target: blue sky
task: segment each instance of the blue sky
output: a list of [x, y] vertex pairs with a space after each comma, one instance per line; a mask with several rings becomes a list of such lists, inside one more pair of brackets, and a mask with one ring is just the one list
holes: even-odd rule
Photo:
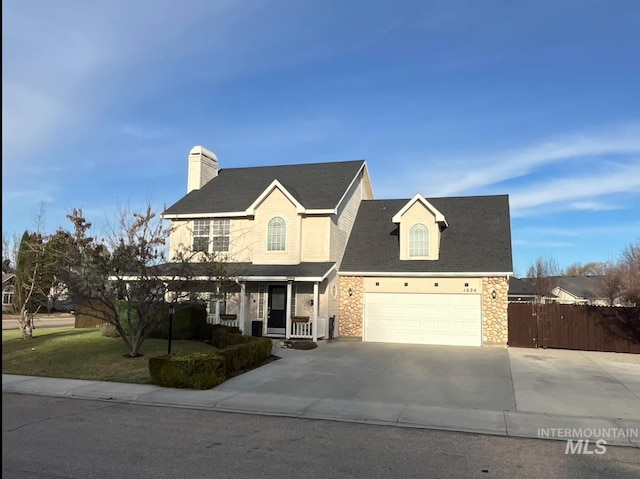
[[150, 200], [160, 212], [186, 193], [187, 154], [192, 146], [201, 144], [218, 154], [221, 168], [360, 159], [367, 159], [376, 198], [408, 198], [419, 192], [426, 196], [510, 194], [515, 272], [521, 275], [538, 256], [553, 257], [561, 266], [616, 257], [625, 245], [640, 239], [640, 4], [636, 0], [495, 1], [286, 1], [182, 0], [84, 1], [10, 0], [3, 2], [2, 229], [6, 236], [34, 228], [34, 217], [44, 204], [46, 230], [70, 226], [64, 215], [79, 207], [96, 226], [111, 221], [118, 206], [140, 207]]

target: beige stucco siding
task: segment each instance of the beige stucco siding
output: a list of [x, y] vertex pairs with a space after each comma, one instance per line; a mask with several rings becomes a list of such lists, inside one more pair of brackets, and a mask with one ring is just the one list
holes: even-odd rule
[[[439, 257], [439, 245], [440, 235], [439, 226], [436, 222], [435, 215], [430, 211], [420, 202], [416, 201], [401, 217], [400, 228], [400, 259], [405, 260], [420, 259], [437, 260]], [[429, 234], [429, 240], [428, 245], [429, 253], [427, 257], [413, 258], [409, 257], [409, 233], [412, 226], [419, 223], [423, 224], [427, 227]]]
[[302, 218], [301, 224], [302, 228], [301, 249], [301, 261], [316, 262], [329, 261], [330, 228], [331, 220], [328, 216], [311, 216]]
[[415, 293], [437, 293], [470, 294], [477, 294], [481, 293], [482, 287], [482, 282], [481, 278], [430, 278], [400, 277], [365, 277], [363, 280], [363, 292]]
[[229, 258], [233, 261], [241, 262], [246, 261], [251, 261], [253, 252], [255, 248], [255, 222], [247, 218], [232, 218], [230, 221], [230, 239]]
[[[284, 193], [275, 187], [270, 194], [259, 204], [255, 211], [255, 241], [252, 256], [253, 264], [298, 264], [301, 259], [300, 251], [301, 241], [301, 217], [297, 213], [295, 206]], [[286, 246], [285, 251], [267, 251], [267, 231], [268, 221], [277, 216], [283, 218], [286, 223]]]
[[173, 220], [171, 224], [170, 241], [170, 249], [169, 260], [173, 259], [179, 251], [192, 248], [192, 223], [185, 220]]

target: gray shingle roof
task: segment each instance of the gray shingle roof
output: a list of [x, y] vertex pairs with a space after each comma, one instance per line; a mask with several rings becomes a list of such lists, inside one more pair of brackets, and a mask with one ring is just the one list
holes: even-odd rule
[[364, 163], [364, 160], [352, 161], [242, 168], [221, 169], [217, 176], [198, 190], [192, 191], [166, 210], [163, 214], [197, 214], [245, 211], [276, 178], [306, 209], [334, 209]]
[[514, 277], [509, 277], [509, 287], [508, 294], [518, 296], [531, 296], [535, 294], [533, 284], [527, 279], [518, 278]]
[[557, 286], [578, 298], [593, 299], [599, 299], [606, 296], [602, 291], [602, 276], [561, 276], [557, 278]]
[[399, 227], [390, 220], [410, 199], [362, 200], [340, 269], [345, 272], [382, 272], [435, 273], [456, 272], [465, 273], [488, 272], [513, 272], [509, 204], [507, 195], [440, 198], [426, 198], [430, 203], [444, 215], [449, 225], [441, 234], [440, 255], [438, 260], [399, 260]]

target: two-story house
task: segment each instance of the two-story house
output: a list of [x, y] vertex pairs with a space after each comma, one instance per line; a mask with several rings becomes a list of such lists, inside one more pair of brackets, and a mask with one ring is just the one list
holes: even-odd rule
[[188, 160], [188, 194], [163, 212], [163, 218], [172, 220], [173, 231], [170, 240], [171, 257], [182, 247], [217, 253], [228, 258], [228, 268], [237, 282], [237, 287], [228, 291], [224, 300], [210, 301], [210, 311], [213, 321], [219, 322], [220, 313], [234, 313], [239, 328], [249, 332], [253, 321], [261, 321], [264, 335], [323, 338], [329, 334], [329, 318], [339, 314], [338, 271], [360, 202], [374, 197], [365, 161], [355, 161], [242, 168], [219, 169], [217, 155], [198, 145], [191, 150]]
[[355, 337], [364, 341], [481, 346], [491, 344], [505, 345], [507, 341], [508, 278], [513, 274], [509, 206], [507, 195], [427, 199], [419, 194], [410, 199], [374, 200], [366, 161], [354, 161], [242, 168], [219, 169], [217, 156], [203, 147], [193, 147], [188, 158], [188, 194], [163, 213], [163, 218], [172, 220], [171, 252], [185, 246], [226, 256], [236, 285], [228, 290], [222, 301], [217, 294], [209, 306], [211, 321], [222, 322], [220, 313], [234, 313], [229, 321], [247, 332], [257, 323], [265, 336], [321, 338], [329, 336], [330, 318], [335, 317], [335, 335]]

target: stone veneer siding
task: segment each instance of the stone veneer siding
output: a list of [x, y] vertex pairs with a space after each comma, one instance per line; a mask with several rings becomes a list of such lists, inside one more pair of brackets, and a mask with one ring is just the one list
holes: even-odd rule
[[[483, 338], [483, 345], [493, 345], [506, 346], [508, 339], [508, 279], [505, 277], [486, 277], [482, 279], [482, 298], [483, 320], [482, 332]], [[492, 299], [492, 292], [496, 290], [496, 298]]]
[[[341, 276], [339, 283], [339, 322], [339, 336], [362, 337], [363, 307], [364, 309], [363, 278], [360, 276]], [[352, 297], [349, 294], [349, 288], [353, 291]]]
[[[482, 332], [483, 345], [490, 346], [506, 346], [508, 339], [508, 281], [506, 277], [484, 277], [482, 281], [482, 315], [483, 319]], [[362, 337], [362, 326], [364, 311], [363, 277], [357, 276], [341, 276], [340, 281], [340, 302], [339, 307], [340, 315], [339, 336]], [[493, 299], [491, 295], [495, 289], [497, 298]], [[353, 295], [349, 297], [349, 289], [353, 290]]]

